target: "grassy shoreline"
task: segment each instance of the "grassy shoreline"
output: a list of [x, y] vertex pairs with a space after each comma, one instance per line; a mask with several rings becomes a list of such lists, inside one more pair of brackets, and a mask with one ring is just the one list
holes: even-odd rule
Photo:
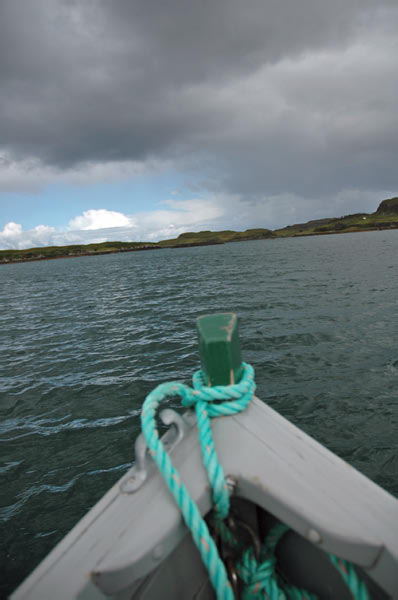
[[325, 218], [288, 226], [277, 230], [271, 230], [262, 228], [252, 229], [241, 232], [226, 230], [217, 232], [207, 231], [184, 233], [174, 239], [164, 240], [157, 242], [108, 242], [83, 245], [56, 246], [33, 248], [21, 250], [0, 250], [0, 264], [12, 264], [16, 263], [100, 255], [128, 252], [155, 250], [222, 244], [240, 241], [248, 241], [264, 239], [280, 239], [290, 237], [299, 237], [383, 230], [398, 229], [398, 197], [382, 201], [375, 213], [359, 213], [336, 218]]
[[179, 248], [221, 244], [236, 241], [246, 241], [256, 239], [264, 239], [272, 237], [272, 231], [265, 229], [258, 229], [241, 232], [229, 231], [216, 232], [206, 231], [185, 233], [174, 239], [157, 242], [107, 242], [95, 244], [43, 247], [20, 250], [0, 250], [0, 264], [11, 264], [44, 260], [49, 260], [87, 256], [93, 256], [126, 252], [131, 252], [153, 250], [161, 250], [167, 248]]

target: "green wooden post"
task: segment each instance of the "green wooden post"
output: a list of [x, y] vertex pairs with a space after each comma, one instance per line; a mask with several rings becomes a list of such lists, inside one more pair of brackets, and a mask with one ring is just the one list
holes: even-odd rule
[[224, 385], [228, 385], [238, 383], [242, 375], [242, 365], [238, 329], [238, 319], [236, 313], [222, 313], [214, 315], [206, 315], [198, 318], [196, 323], [197, 327], [199, 342], [199, 347], [202, 369], [209, 386]]

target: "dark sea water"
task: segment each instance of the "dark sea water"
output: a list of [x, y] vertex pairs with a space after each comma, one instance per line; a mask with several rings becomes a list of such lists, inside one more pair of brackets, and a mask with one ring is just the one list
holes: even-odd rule
[[231, 310], [239, 313], [243, 358], [256, 368], [257, 394], [284, 415], [393, 494], [398, 496], [398, 231], [278, 240], [271, 240], [192, 248], [121, 254], [0, 266], [0, 533], [1, 597], [8, 595], [132, 463], [132, 443], [139, 431], [139, 409], [147, 393], [158, 383], [174, 379], [188, 381], [198, 365], [195, 325], [197, 315]]

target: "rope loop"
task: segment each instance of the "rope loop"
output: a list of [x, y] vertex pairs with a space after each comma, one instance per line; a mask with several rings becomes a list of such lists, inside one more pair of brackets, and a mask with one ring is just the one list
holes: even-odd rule
[[254, 370], [252, 366], [246, 363], [242, 363], [243, 371], [241, 379], [237, 384], [210, 387], [206, 384], [203, 372], [200, 370], [194, 373], [193, 378], [193, 389], [186, 387], [182, 399], [183, 406], [189, 407], [194, 406], [200, 402], [205, 402], [209, 417], [227, 416], [238, 413], [245, 409], [250, 402], [255, 391]]
[[[156, 423], [156, 412], [162, 401], [171, 396], [179, 396], [183, 406], [195, 408], [203, 462], [207, 472], [211, 488], [214, 507], [214, 529], [218, 537], [241, 556], [236, 565], [237, 573], [245, 585], [242, 594], [242, 600], [250, 600], [254, 598], [269, 600], [316, 600], [316, 595], [282, 581], [275, 571], [276, 564], [275, 551], [277, 544], [289, 528], [282, 523], [277, 523], [270, 531], [261, 549], [257, 553], [252, 545], [241, 554], [242, 545], [228, 525], [227, 517], [229, 513], [230, 503], [229, 492], [222, 467], [218, 459], [210, 426], [211, 418], [233, 415], [244, 410], [250, 402], [255, 390], [254, 371], [251, 365], [242, 362], [243, 368], [242, 378], [236, 385], [208, 387], [202, 371], [197, 371], [193, 377], [193, 388], [178, 382], [172, 382], [159, 385], [145, 399], [141, 414], [142, 431], [151, 454], [176, 502], [189, 529], [207, 570], [218, 600], [234, 600], [234, 591], [228, 579], [227, 570], [206, 524], [166, 451], [160, 438]], [[330, 554], [330, 559], [341, 575], [356, 600], [370, 600], [365, 584], [357, 577], [353, 565]]]

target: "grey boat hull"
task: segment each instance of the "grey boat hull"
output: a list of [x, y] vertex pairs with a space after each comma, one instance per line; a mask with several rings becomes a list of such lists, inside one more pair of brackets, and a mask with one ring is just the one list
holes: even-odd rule
[[[234, 486], [235, 509], [242, 513], [242, 519], [249, 521], [262, 510], [265, 520], [276, 518], [290, 526], [294, 531], [281, 546], [281, 554], [294, 577], [311, 582], [321, 598], [344, 598], [335, 575], [321, 565], [325, 551], [357, 564], [370, 585], [372, 598], [398, 598], [398, 501], [385, 491], [289, 422], [255, 397], [249, 407], [238, 415], [212, 420], [212, 427], [217, 452], [225, 473]], [[122, 599], [214, 598], [213, 592], [198, 553], [182, 520], [178, 509], [141, 439], [136, 445], [137, 463], [74, 528], [12, 595], [13, 600], [50, 598], [92, 600], [109, 597]], [[169, 410], [162, 416], [171, 426], [163, 438], [175, 465], [203, 515], [210, 512], [212, 505], [208, 481], [202, 462], [194, 414], [188, 410], [182, 417]]]

